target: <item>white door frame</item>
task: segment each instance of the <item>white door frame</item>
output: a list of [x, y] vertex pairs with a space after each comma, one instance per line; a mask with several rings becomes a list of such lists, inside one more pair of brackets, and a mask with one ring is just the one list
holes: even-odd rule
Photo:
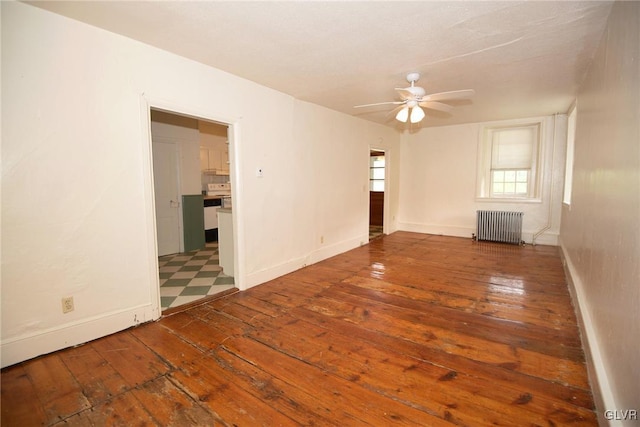
[[233, 205], [232, 214], [234, 226], [234, 283], [241, 290], [246, 290], [246, 275], [244, 259], [245, 254], [243, 213], [244, 205], [243, 201], [241, 163], [241, 118], [226, 116], [217, 112], [212, 112], [204, 107], [187, 107], [163, 100], [154, 99], [142, 93], [140, 102], [143, 170], [145, 209], [147, 221], [147, 251], [149, 274], [154, 280], [149, 286], [154, 319], [160, 318], [161, 314], [159, 271], [157, 246], [157, 227], [155, 219], [155, 206], [153, 168], [151, 126], [151, 108], [175, 114], [219, 123], [228, 127], [230, 174], [233, 198]]

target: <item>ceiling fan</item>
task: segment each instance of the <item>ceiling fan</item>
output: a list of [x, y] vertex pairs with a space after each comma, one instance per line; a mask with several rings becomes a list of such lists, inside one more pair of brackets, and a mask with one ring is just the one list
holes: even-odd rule
[[453, 106], [439, 101], [445, 101], [469, 98], [475, 94], [475, 90], [469, 89], [452, 91], [436, 93], [427, 95], [425, 89], [421, 87], [415, 86], [415, 82], [419, 80], [420, 74], [416, 72], [407, 74], [406, 78], [410, 85], [408, 88], [397, 88], [395, 89], [402, 100], [359, 105], [353, 107], [358, 108], [382, 105], [399, 105], [388, 114], [394, 115], [397, 120], [405, 123], [409, 121], [412, 123], [419, 123], [425, 116], [423, 108], [431, 109], [449, 113], [453, 110]]

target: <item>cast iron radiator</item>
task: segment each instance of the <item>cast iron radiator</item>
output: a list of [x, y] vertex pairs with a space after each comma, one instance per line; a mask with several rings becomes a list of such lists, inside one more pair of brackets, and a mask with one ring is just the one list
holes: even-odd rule
[[477, 221], [476, 234], [475, 238], [479, 241], [486, 241], [501, 242], [515, 244], [525, 243], [522, 240], [522, 224], [523, 212], [494, 211], [482, 210], [477, 210]]

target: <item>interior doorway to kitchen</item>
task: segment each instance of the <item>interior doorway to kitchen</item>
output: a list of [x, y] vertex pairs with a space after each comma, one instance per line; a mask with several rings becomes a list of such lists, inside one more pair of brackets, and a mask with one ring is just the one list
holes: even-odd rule
[[235, 279], [220, 262], [220, 251], [230, 248], [233, 252], [233, 243], [226, 242], [227, 247], [221, 248], [219, 240], [217, 212], [210, 212], [226, 207], [230, 218], [232, 194], [230, 180], [231, 163], [229, 153], [230, 130], [229, 125], [178, 113], [151, 108], [151, 151], [153, 163], [153, 184], [160, 301], [161, 309], [164, 314], [175, 309], [235, 290]]
[[385, 193], [386, 160], [385, 151], [376, 149], [370, 149], [369, 164], [369, 241], [383, 236]]

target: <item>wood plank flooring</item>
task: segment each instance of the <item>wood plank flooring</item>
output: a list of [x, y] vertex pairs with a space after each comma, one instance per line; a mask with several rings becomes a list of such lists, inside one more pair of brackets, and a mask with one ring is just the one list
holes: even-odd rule
[[579, 335], [557, 247], [516, 247], [442, 236], [397, 232], [364, 246], [251, 289], [193, 307], [139, 327], [6, 368], [2, 372], [2, 426], [68, 425], [249, 426], [337, 425], [472, 426], [497, 425], [524, 426], [597, 425]]

